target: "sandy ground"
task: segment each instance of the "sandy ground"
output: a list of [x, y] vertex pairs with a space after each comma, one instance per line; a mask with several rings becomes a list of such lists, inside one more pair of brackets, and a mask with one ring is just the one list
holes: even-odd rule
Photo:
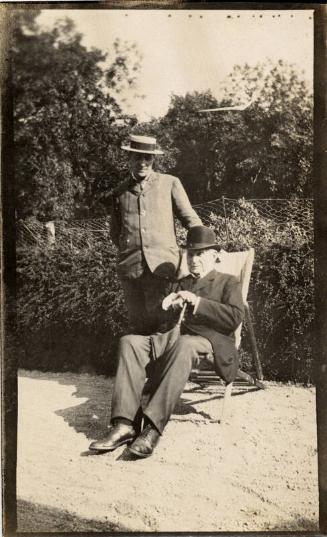
[[317, 453], [314, 388], [268, 383], [265, 391], [247, 391], [236, 389], [232, 401], [232, 417], [226, 425], [217, 424], [222, 404], [221, 389], [211, 386], [198, 390], [194, 384], [189, 383], [152, 458], [132, 461], [123, 447], [112, 453], [97, 455], [87, 451], [90, 441], [104, 436], [109, 420], [113, 379], [68, 373], [58, 374], [20, 371], [19, 378], [18, 456], [17, 468], [18, 530], [27, 532], [114, 531], [318, 531]]

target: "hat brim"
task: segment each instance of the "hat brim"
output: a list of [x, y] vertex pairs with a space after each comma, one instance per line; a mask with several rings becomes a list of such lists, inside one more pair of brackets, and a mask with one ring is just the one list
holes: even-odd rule
[[191, 247], [186, 244], [180, 246], [183, 248], [191, 251], [196, 250], [215, 249], [218, 253], [221, 249], [221, 247], [219, 245], [215, 244], [203, 244], [198, 243], [200, 244], [195, 244], [195, 245]]
[[129, 146], [121, 146], [121, 150], [122, 149], [126, 151], [139, 153], [157, 155], [163, 155], [164, 153], [160, 150], [147, 150], [143, 149], [141, 150], [132, 148]]

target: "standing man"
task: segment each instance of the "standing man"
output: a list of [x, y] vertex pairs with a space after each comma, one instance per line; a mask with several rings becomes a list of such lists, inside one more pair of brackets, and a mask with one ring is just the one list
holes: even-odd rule
[[[228, 383], [234, 381], [238, 367], [238, 355], [235, 344], [234, 332], [244, 318], [244, 308], [240, 284], [234, 276], [220, 273], [215, 269], [219, 256], [219, 247], [215, 242], [215, 232], [204, 226], [195, 226], [188, 232], [187, 243], [188, 264], [190, 275], [176, 283], [175, 291], [166, 297], [163, 302], [163, 308], [181, 309], [186, 302], [187, 306], [185, 317], [181, 322], [180, 333], [174, 328], [163, 334], [154, 334], [150, 336], [128, 335], [121, 338], [118, 351], [119, 361], [112, 401], [111, 419], [112, 423], [108, 436], [102, 440], [91, 443], [90, 449], [100, 452], [112, 451], [122, 445], [132, 443], [129, 449], [136, 457], [143, 458], [150, 456], [156, 446], [185, 386], [192, 368], [198, 366], [200, 354], [213, 354], [213, 362], [215, 370]], [[142, 394], [146, 379], [149, 374], [150, 388], [147, 399], [143, 401]], [[144, 419], [144, 429], [140, 433], [139, 426], [140, 414]]]
[[160, 321], [158, 314], [168, 281], [174, 278], [180, 259], [179, 251], [176, 241], [174, 217], [178, 218], [186, 229], [196, 225], [201, 225], [201, 221], [192, 207], [185, 191], [179, 179], [173, 176], [159, 173], [153, 170], [155, 156], [163, 153], [157, 148], [156, 139], [148, 136], [131, 135], [129, 144], [121, 148], [129, 153], [130, 176], [113, 191], [112, 223], [111, 227], [112, 239], [119, 251], [117, 271], [122, 284], [131, 327], [138, 334], [149, 334], [156, 331]]

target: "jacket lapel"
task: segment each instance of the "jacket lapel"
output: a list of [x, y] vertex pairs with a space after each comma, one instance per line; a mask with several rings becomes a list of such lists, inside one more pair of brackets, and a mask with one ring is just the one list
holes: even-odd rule
[[216, 271], [212, 270], [205, 276], [204, 277], [197, 280], [194, 280], [193, 292], [196, 293], [200, 291], [201, 289], [206, 288], [211, 284], [208, 283], [216, 279]]
[[129, 189], [132, 193], [138, 196], [141, 192], [141, 189], [140, 184], [134, 181], [131, 181], [131, 185]]
[[159, 178], [159, 174], [155, 172], [152, 172], [149, 176], [143, 188], [142, 193], [146, 193], [149, 189], [151, 189], [154, 183], [157, 182], [158, 178]]
[[143, 188], [142, 189], [139, 182], [138, 184], [135, 180], [131, 180], [131, 182], [130, 191], [134, 194], [138, 196], [142, 193], [146, 193], [152, 186], [159, 176], [159, 174], [153, 171], [149, 175], [149, 176], [146, 181]]

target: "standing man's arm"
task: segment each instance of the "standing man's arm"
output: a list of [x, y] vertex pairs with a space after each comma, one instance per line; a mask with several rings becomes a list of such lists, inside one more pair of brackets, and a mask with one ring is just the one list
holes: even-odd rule
[[176, 176], [173, 181], [172, 190], [172, 199], [174, 211], [175, 214], [185, 228], [188, 229], [194, 226], [202, 225], [202, 221], [192, 207], [188, 197], [182, 184], [180, 180]]

